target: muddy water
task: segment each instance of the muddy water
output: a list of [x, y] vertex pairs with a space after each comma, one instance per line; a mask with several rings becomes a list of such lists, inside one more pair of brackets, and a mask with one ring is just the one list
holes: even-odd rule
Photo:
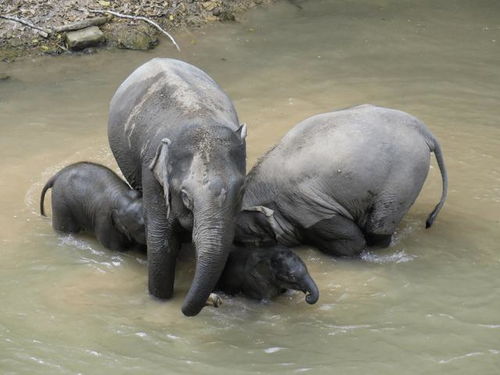
[[[286, 1], [270, 9], [250, 12], [242, 23], [221, 25], [176, 36], [184, 49], [179, 55], [165, 42], [151, 53], [118, 52], [76, 57], [42, 58], [0, 67], [13, 78], [0, 84], [0, 207], [0, 374], [104, 374], [215, 373], [240, 374], [258, 373], [371, 374], [498, 374], [500, 362], [500, 5], [494, 1], [423, 1], [299, 1], [302, 10]], [[249, 166], [295, 123], [313, 114], [367, 102], [403, 109], [423, 119], [442, 143], [450, 176], [450, 199], [431, 230], [424, 230], [425, 217], [439, 198], [441, 186], [435, 163], [419, 200], [403, 222], [392, 246], [385, 251], [365, 253], [362, 260], [333, 260], [311, 249], [299, 250], [321, 289], [320, 301], [314, 306], [306, 305], [301, 294], [286, 295], [271, 303], [256, 303], [239, 298], [226, 300], [220, 309], [205, 309], [197, 318], [183, 318], [180, 309], [193, 266], [189, 258], [180, 261], [175, 299], [167, 303], [154, 302], [147, 294], [145, 259], [139, 255], [111, 253], [87, 237], [58, 236], [51, 230], [50, 220], [38, 216], [38, 197], [44, 181], [60, 167], [78, 160], [92, 160], [117, 168], [107, 147], [106, 126], [108, 101], [119, 83], [138, 65], [157, 55], [182, 58], [208, 71], [233, 98], [241, 118], [249, 127]]]

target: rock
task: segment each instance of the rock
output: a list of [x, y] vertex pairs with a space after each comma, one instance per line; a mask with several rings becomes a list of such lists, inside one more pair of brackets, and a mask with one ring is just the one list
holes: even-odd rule
[[79, 50], [90, 46], [94, 46], [99, 44], [105, 40], [104, 34], [102, 32], [97, 26], [93, 26], [80, 30], [66, 33], [66, 41], [69, 48], [75, 50]]
[[158, 38], [154, 36], [153, 31], [149, 27], [145, 26], [140, 26], [136, 27], [123, 24], [113, 30], [113, 38], [116, 41], [118, 48], [128, 49], [135, 50], [146, 50], [154, 48], [158, 43]]
[[206, 10], [211, 11], [215, 8], [216, 8], [218, 4], [214, 1], [205, 1], [207, 2], [203, 2], [202, 5]]
[[221, 21], [225, 21], [232, 22], [236, 20], [235, 16], [231, 11], [227, 10], [221, 10], [220, 14], [218, 16]]
[[10, 77], [10, 76], [4, 73], [0, 73], [0, 81], [5, 81], [9, 79]]
[[202, 23], [203, 23], [203, 19], [199, 16], [195, 15], [188, 15], [186, 18], [186, 24], [192, 27], [199, 25]]

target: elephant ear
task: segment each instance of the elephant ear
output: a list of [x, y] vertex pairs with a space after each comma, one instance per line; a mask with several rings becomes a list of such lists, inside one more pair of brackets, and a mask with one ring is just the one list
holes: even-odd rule
[[236, 131], [236, 132], [240, 137], [240, 138], [243, 142], [246, 138], [247, 134], [247, 127], [246, 123], [242, 123]]
[[167, 207], [167, 217], [169, 216], [170, 210], [170, 197], [169, 193], [168, 170], [168, 164], [169, 154], [168, 150], [171, 143], [171, 141], [167, 138], [162, 139], [154, 157], [148, 167], [152, 172], [158, 182], [162, 185], [164, 193], [165, 200]]
[[264, 206], [253, 206], [251, 207], [245, 208], [241, 211], [258, 212], [264, 215], [266, 220], [270, 226], [274, 233], [276, 238], [278, 241], [286, 235], [276, 218], [274, 214], [274, 210], [271, 209]]

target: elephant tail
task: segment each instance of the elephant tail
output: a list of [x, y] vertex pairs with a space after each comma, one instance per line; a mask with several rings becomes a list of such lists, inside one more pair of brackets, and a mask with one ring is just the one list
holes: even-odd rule
[[426, 228], [431, 227], [434, 221], [445, 202], [447, 196], [448, 188], [448, 177], [446, 168], [441, 148], [438, 141], [435, 139], [433, 139], [434, 148], [433, 151], [435, 155], [437, 163], [439, 167], [442, 179], [442, 191], [441, 198], [439, 202], [435, 207], [428, 217], [426, 223]]
[[56, 179], [58, 175], [57, 174], [55, 175], [49, 179], [43, 188], [41, 193], [40, 202], [40, 212], [42, 216], [46, 216], [44, 208], [44, 201], [45, 195], [48, 189], [52, 188]]

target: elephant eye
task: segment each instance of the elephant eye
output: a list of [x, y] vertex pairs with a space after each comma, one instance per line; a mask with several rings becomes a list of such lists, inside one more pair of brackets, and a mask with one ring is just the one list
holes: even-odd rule
[[191, 209], [193, 208], [192, 202], [191, 198], [185, 189], [182, 189], [181, 192], [181, 196], [183, 203], [186, 207], [186, 208]]

